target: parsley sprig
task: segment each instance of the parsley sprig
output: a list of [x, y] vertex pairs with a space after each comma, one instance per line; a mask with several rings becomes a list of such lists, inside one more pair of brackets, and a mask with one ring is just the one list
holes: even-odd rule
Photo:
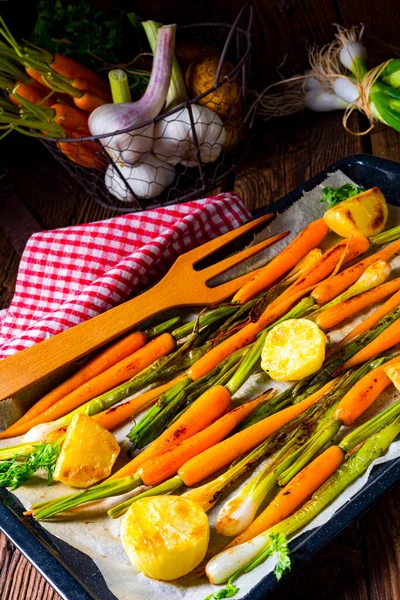
[[321, 202], [325, 202], [328, 206], [328, 207], [332, 207], [341, 202], [364, 191], [364, 189], [357, 186], [353, 184], [345, 184], [337, 188], [333, 188], [328, 186], [322, 188], [322, 195]]
[[8, 487], [13, 491], [42, 468], [47, 472], [47, 484], [51, 483], [55, 466], [61, 447], [61, 439], [53, 443], [44, 443], [35, 445], [35, 450], [27, 456], [20, 454], [16, 454], [11, 460], [5, 461], [0, 463], [0, 487]]

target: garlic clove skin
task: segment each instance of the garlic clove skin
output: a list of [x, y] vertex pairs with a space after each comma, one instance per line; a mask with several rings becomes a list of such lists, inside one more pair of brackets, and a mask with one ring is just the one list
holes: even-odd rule
[[[158, 121], [155, 125], [154, 134], [153, 153], [160, 159], [174, 165], [179, 163], [188, 167], [194, 167], [198, 165], [196, 149], [188, 108], [182, 109]], [[226, 134], [223, 123], [218, 115], [206, 106], [191, 105], [196, 134], [199, 146], [201, 162], [205, 164], [216, 161], [219, 156], [226, 138]]]
[[[132, 166], [127, 164], [119, 163], [115, 166], [110, 164], [105, 175], [105, 184], [109, 192], [118, 199], [123, 202], [130, 202], [134, 201], [135, 197], [147, 199], [151, 199], [158, 196], [172, 183], [175, 178], [175, 169], [172, 165], [162, 161], [151, 153], [143, 155], [141, 161]], [[128, 187], [122, 178], [122, 177], [126, 180]]]

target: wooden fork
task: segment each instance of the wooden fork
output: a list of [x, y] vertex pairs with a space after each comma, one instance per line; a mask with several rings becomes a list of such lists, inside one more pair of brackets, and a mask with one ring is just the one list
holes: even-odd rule
[[206, 306], [218, 303], [231, 297], [257, 270], [212, 288], [207, 286], [208, 281], [285, 237], [289, 232], [280, 234], [248, 248], [202, 270], [197, 271], [193, 268], [198, 262], [247, 232], [269, 221], [275, 215], [269, 214], [250, 222], [180, 256], [160, 282], [144, 293], [122, 304], [3, 360], [0, 363], [0, 401], [11, 397], [85, 355], [97, 349], [136, 326], [145, 320], [158, 314], [167, 309], [188, 306]]

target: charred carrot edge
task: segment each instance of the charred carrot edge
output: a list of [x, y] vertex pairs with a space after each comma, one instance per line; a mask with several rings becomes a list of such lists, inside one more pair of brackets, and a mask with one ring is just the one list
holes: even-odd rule
[[[84, 403], [134, 376], [159, 358], [168, 354], [175, 348], [176, 343], [174, 338], [168, 333], [163, 333], [133, 353], [69, 393], [40, 414], [17, 427], [13, 427], [12, 436], [23, 434], [36, 425], [57, 419], [70, 412]], [[11, 436], [7, 431], [0, 434], [0, 439]]]
[[176, 473], [181, 466], [191, 458], [209, 448], [222, 440], [240, 423], [255, 410], [255, 408], [265, 399], [266, 393], [253, 400], [245, 403], [232, 410], [201, 431], [187, 439], [179, 443], [169, 450], [157, 457], [150, 459], [139, 468], [138, 474], [143, 483], [149, 486], [158, 484], [164, 481]]
[[362, 310], [378, 302], [384, 298], [394, 293], [400, 289], [400, 277], [390, 281], [382, 284], [373, 289], [364, 292], [341, 302], [334, 306], [325, 310], [316, 316], [315, 320], [319, 327], [324, 330], [330, 330], [343, 321], [355, 315]]
[[240, 456], [251, 450], [284, 425], [298, 416], [306, 410], [319, 399], [321, 395], [321, 391], [309, 397], [304, 400], [268, 417], [241, 431], [208, 449], [188, 461], [179, 469], [178, 473], [186, 486], [193, 486], [203, 479], [234, 461]]
[[366, 268], [378, 260], [382, 260], [387, 261], [400, 251], [400, 240], [396, 240], [378, 252], [365, 259], [364, 259], [333, 277], [329, 280], [320, 284], [311, 294], [319, 305], [325, 304], [341, 293], [353, 284], [364, 272]]
[[381, 319], [397, 307], [400, 303], [400, 291], [398, 291], [380, 307], [369, 316], [365, 318], [362, 322], [347, 334], [334, 348], [335, 351], [341, 346], [372, 328]]
[[297, 235], [293, 241], [266, 265], [264, 269], [242, 287], [235, 295], [232, 301], [243, 304], [256, 296], [262, 291], [266, 289], [291, 269], [311, 250], [317, 247], [321, 240], [325, 237], [329, 229], [322, 218], [311, 223]]
[[103, 351], [87, 363], [72, 376], [52, 390], [41, 399], [7, 430], [11, 432], [15, 427], [25, 422], [30, 420], [43, 412], [55, 403], [85, 383], [141, 348], [147, 341], [145, 333], [138, 331], [125, 337], [121, 340], [115, 343]]
[[357, 418], [372, 404], [385, 389], [391, 385], [391, 381], [385, 372], [385, 368], [394, 361], [390, 361], [375, 369], [367, 374], [357, 382], [341, 400], [336, 408], [334, 415], [337, 420], [341, 421], [344, 425], [348, 426], [352, 425]]
[[147, 460], [160, 455], [179, 443], [189, 438], [202, 430], [228, 410], [231, 402], [231, 395], [225, 387], [217, 385], [203, 393], [182, 415], [155, 440], [138, 455], [108, 479], [117, 479], [135, 474], [141, 465], [143, 465]]
[[261, 514], [238, 536], [226, 547], [229, 548], [250, 540], [261, 533], [283, 520], [294, 512], [337, 470], [344, 460], [344, 453], [339, 446], [331, 446], [323, 452], [293, 478], [276, 496]]
[[375, 356], [387, 350], [400, 343], [400, 325], [397, 319], [372, 341], [353, 356], [340, 367], [336, 372], [342, 372], [369, 360]]

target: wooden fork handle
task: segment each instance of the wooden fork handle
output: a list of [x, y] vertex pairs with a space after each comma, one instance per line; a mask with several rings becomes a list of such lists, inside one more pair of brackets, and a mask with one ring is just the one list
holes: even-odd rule
[[125, 333], [145, 320], [154, 316], [166, 309], [182, 306], [182, 295], [178, 287], [171, 287], [168, 278], [164, 278], [155, 286], [146, 292], [116, 307], [5, 359], [0, 362], [0, 401], [12, 396], [33, 384], [42, 380], [59, 369], [92, 352], [119, 336]]

